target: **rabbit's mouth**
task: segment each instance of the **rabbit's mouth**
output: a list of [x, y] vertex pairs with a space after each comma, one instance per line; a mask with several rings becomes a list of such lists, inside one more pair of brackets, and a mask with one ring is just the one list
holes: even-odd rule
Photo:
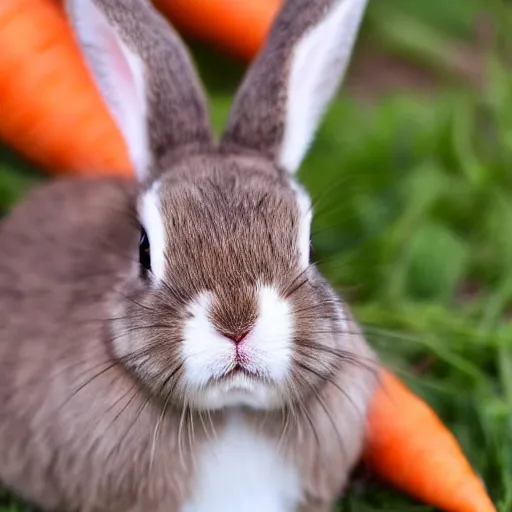
[[240, 366], [236, 366], [222, 376], [212, 380], [209, 384], [203, 391], [203, 400], [207, 408], [216, 409], [230, 407], [234, 407], [245, 406], [257, 409], [267, 409], [272, 408], [281, 404], [281, 398], [275, 386], [266, 379], [254, 373], [247, 370]]
[[221, 383], [224, 382], [224, 383], [232, 381], [235, 382], [245, 382], [247, 379], [252, 380], [256, 380], [262, 382], [269, 379], [265, 379], [259, 374], [243, 363], [243, 361], [235, 363], [233, 367], [227, 371], [222, 375], [211, 380]]

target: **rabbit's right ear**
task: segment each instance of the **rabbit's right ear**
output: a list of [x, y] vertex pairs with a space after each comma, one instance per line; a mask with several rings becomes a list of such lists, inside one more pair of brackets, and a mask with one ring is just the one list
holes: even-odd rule
[[284, 0], [284, 4], [271, 29], [266, 44], [250, 68], [236, 96], [222, 142], [223, 149], [228, 152], [250, 151], [264, 155], [289, 172], [296, 172], [310, 144], [322, 115], [337, 90], [350, 58], [353, 47], [368, 0]]
[[205, 97], [187, 51], [176, 33], [147, 0], [66, 0], [68, 16], [88, 65], [108, 108], [123, 136], [138, 178], [143, 181], [160, 160], [175, 152], [191, 152], [204, 150], [212, 144], [209, 118]]

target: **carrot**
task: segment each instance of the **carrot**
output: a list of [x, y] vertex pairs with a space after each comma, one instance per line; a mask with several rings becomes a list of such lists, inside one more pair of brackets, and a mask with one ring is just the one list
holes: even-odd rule
[[153, 0], [158, 9], [169, 18], [176, 27], [186, 33], [200, 38], [236, 56], [250, 61], [256, 54], [262, 45], [273, 20], [283, 1], [280, 0]]
[[365, 461], [370, 469], [379, 477], [415, 497], [447, 512], [496, 512], [479, 477], [474, 473], [455, 438], [448, 430], [430, 407], [412, 392], [395, 376], [386, 370], [382, 370], [381, 377], [382, 386], [376, 392], [371, 405], [369, 415], [369, 431], [364, 456]]
[[0, 138], [30, 159], [57, 173], [103, 173], [107, 170], [112, 173], [131, 173], [131, 167], [123, 140], [108, 112], [90, 76], [71, 33], [61, 6], [53, 0], [0, 0]]

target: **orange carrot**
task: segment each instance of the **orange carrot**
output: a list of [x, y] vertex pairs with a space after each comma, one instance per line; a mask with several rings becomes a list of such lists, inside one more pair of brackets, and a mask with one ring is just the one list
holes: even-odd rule
[[200, 38], [209, 43], [213, 44], [238, 57], [249, 60], [254, 57], [262, 45], [273, 20], [283, 0], [153, 0], [158, 9], [169, 18], [176, 27], [186, 33]]
[[0, 138], [29, 158], [54, 172], [72, 172], [103, 173], [107, 170], [112, 173], [131, 173], [131, 167], [123, 140], [108, 112], [89, 74], [67, 23], [62, 7], [53, 0], [0, 0]]
[[381, 478], [420, 500], [440, 508], [446, 512], [496, 512], [479, 477], [474, 473], [455, 438], [448, 430], [430, 407], [412, 392], [396, 377], [385, 369], [381, 373], [382, 385], [374, 396], [369, 415], [369, 431], [364, 458], [370, 469]]

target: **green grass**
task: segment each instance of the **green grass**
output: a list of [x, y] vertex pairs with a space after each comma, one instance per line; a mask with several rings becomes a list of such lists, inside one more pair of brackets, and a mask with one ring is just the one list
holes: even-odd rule
[[[502, 57], [511, 46], [506, 35], [512, 25], [512, 16], [503, 0], [431, 0], [427, 2], [404, 0], [381, 0], [372, 4], [363, 31], [364, 41], [429, 70], [439, 81], [438, 91], [426, 97], [413, 90], [388, 94], [368, 104], [344, 93], [328, 113], [300, 175], [316, 202], [313, 240], [322, 270], [349, 301], [382, 360], [433, 406], [457, 437], [472, 464], [483, 477], [500, 512], [512, 512], [512, 76]], [[407, 512], [431, 510], [359, 473], [339, 509], [346, 512]], [[212, 100], [215, 125], [220, 127], [225, 119], [233, 87], [242, 73], [240, 67], [197, 46], [196, 51]], [[467, 85], [464, 55], [472, 57], [471, 32], [477, 13], [486, 10], [496, 29], [485, 58], [483, 86], [477, 90]], [[4, 150], [0, 162], [0, 211], [17, 201], [37, 176], [26, 171], [26, 166]], [[18, 512], [23, 510], [0, 495], [0, 512]]]

